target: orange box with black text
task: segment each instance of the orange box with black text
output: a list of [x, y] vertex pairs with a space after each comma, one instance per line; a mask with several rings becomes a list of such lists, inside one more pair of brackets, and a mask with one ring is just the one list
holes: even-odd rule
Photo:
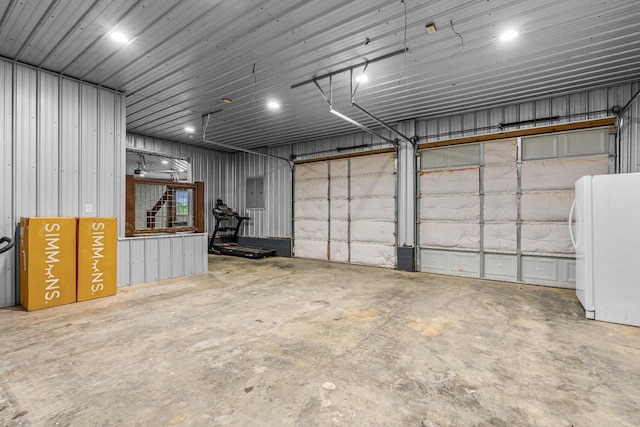
[[36, 310], [76, 302], [76, 218], [62, 217], [22, 217], [20, 223], [20, 304], [28, 311]]
[[83, 301], [102, 297], [115, 295], [117, 291], [117, 218], [110, 217], [106, 218], [83, 217], [78, 219], [77, 274], [77, 301]]

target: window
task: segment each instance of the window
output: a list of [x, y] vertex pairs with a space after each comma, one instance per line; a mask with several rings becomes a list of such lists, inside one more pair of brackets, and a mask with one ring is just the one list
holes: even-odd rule
[[155, 233], [194, 232], [204, 232], [204, 182], [186, 183], [140, 179], [127, 174], [126, 237], [137, 235]]

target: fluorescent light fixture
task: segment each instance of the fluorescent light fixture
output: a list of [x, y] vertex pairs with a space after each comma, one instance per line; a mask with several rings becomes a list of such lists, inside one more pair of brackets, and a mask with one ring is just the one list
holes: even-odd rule
[[111, 32], [110, 35], [111, 39], [120, 43], [125, 43], [129, 42], [129, 40], [127, 36], [120, 32], [114, 31], [115, 32]]
[[188, 133], [192, 133], [194, 132], [194, 128], [190, 127], [185, 127], [184, 130]]
[[367, 75], [366, 74], [362, 74], [356, 77], [356, 81], [360, 83], [366, 83], [369, 79]]
[[162, 164], [167, 165], [169, 163], [168, 160], [162, 160]]
[[276, 110], [280, 109], [280, 104], [276, 101], [272, 100], [267, 102], [267, 107], [272, 110]]
[[500, 36], [500, 40], [505, 41], [509, 41], [515, 39], [519, 34], [520, 33], [516, 30], [507, 30]]

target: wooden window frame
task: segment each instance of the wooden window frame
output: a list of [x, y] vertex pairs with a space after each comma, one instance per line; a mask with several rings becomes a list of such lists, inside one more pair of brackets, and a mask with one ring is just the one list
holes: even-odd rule
[[[204, 225], [205, 221], [204, 200], [205, 196], [204, 189], [204, 182], [199, 182], [191, 183], [156, 180], [142, 179], [136, 178], [132, 175], [126, 175], [126, 203], [125, 226], [125, 237], [133, 237], [137, 235], [146, 235], [189, 232], [198, 233], [204, 233], [205, 229]], [[136, 230], [136, 184], [157, 185], [161, 185], [169, 188], [184, 189], [193, 189], [194, 195], [194, 222], [195, 226], [187, 227], [182, 226], [178, 227], [146, 229]]]

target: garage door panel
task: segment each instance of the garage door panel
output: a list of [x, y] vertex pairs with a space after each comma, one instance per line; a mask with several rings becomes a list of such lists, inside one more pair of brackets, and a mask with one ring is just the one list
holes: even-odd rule
[[575, 188], [575, 182], [584, 175], [607, 174], [609, 170], [609, 163], [608, 156], [599, 156], [597, 157], [573, 158], [567, 158], [527, 161], [522, 163], [522, 191], [565, 190]]
[[489, 251], [515, 253], [517, 250], [517, 227], [515, 223], [493, 224], [485, 224], [484, 229], [484, 242], [483, 242], [485, 251]]
[[[420, 253], [434, 256], [420, 259], [422, 271], [434, 271], [439, 268], [444, 274], [464, 275], [461, 265], [449, 261], [467, 256], [485, 267], [477, 272], [487, 277], [536, 283], [538, 273], [524, 272], [533, 262], [524, 260], [550, 260], [553, 265], [573, 262], [574, 252], [568, 230], [567, 221], [573, 200], [575, 181], [585, 175], [608, 174], [610, 166], [609, 151], [611, 139], [608, 128], [586, 130], [482, 142], [478, 146], [482, 149], [476, 168], [469, 155], [466, 163], [455, 160], [463, 158], [457, 154], [466, 150], [457, 146], [446, 146], [420, 151], [419, 194], [419, 237]], [[563, 278], [548, 278], [548, 284], [564, 285]], [[472, 204], [470, 200], [478, 200], [479, 209]]]
[[392, 196], [395, 196], [395, 176], [391, 175], [370, 175], [366, 176], [361, 176], [351, 177], [351, 186], [350, 188], [352, 197]]
[[517, 160], [517, 154], [518, 150], [517, 145], [517, 139], [508, 139], [506, 140], [494, 141], [484, 144], [484, 164], [487, 165], [499, 163], [515, 163]]
[[328, 241], [321, 241], [300, 239], [296, 238], [295, 243], [295, 253], [296, 257], [315, 259], [324, 260], [328, 260]]
[[331, 198], [349, 198], [349, 179], [346, 177], [340, 177], [338, 178], [331, 178], [330, 183], [329, 194]]
[[[323, 259], [339, 262], [351, 262], [389, 267], [395, 267], [395, 226], [396, 210], [395, 195], [396, 191], [395, 160], [395, 152], [344, 159], [339, 159], [296, 167], [294, 179], [294, 211], [295, 215], [294, 230], [294, 240], [295, 256], [308, 258]], [[358, 244], [360, 248], [355, 250], [355, 259], [350, 257], [354, 244]]]
[[330, 209], [331, 220], [348, 220], [349, 216], [349, 201], [346, 199], [331, 199], [330, 204]]
[[349, 173], [349, 163], [348, 159], [339, 159], [337, 160], [332, 160], [330, 163], [330, 170], [329, 175], [333, 181], [335, 177], [348, 177]]
[[479, 168], [467, 168], [465, 169], [425, 171], [421, 171], [420, 184], [420, 189], [421, 195], [458, 194], [479, 194]]
[[473, 195], [453, 196], [425, 196], [420, 199], [420, 209], [421, 219], [426, 220], [440, 220], [444, 219], [462, 221], [478, 221], [480, 218], [480, 197]]
[[296, 181], [294, 188], [294, 200], [311, 199], [328, 199], [328, 178], [318, 179], [300, 181]]
[[571, 255], [575, 254], [566, 223], [523, 223], [521, 227], [521, 249], [523, 253], [538, 254], [546, 254]]
[[515, 164], [510, 165], [496, 166], [485, 167], [484, 171], [484, 189], [485, 193], [502, 192], [508, 192], [515, 193], [517, 190], [517, 168]]
[[349, 240], [349, 222], [347, 221], [332, 220], [330, 224], [330, 238], [331, 242], [337, 241], [348, 242]]
[[385, 197], [377, 197], [373, 198], [357, 198], [351, 200], [351, 220], [386, 220], [388, 221], [395, 218], [396, 206], [395, 198]]
[[476, 222], [422, 222], [420, 225], [420, 244], [424, 247], [434, 247], [479, 250], [480, 236], [480, 224]]
[[350, 172], [351, 177], [354, 177], [358, 175], [365, 175], [373, 173], [378, 174], [395, 174], [395, 160], [394, 153], [382, 153], [382, 154], [362, 156], [360, 157], [354, 157], [351, 159]]
[[296, 239], [319, 240], [327, 240], [328, 237], [329, 225], [328, 221], [312, 220], [304, 220], [300, 219], [295, 221], [294, 226], [294, 230]]
[[568, 221], [569, 214], [574, 198], [574, 191], [567, 191], [563, 192], [533, 193], [526, 193], [521, 196], [521, 216], [524, 221], [529, 221], [550, 222], [554, 221], [563, 222]]
[[395, 267], [396, 263], [396, 250], [395, 246], [375, 245], [363, 243], [351, 242], [351, 263], [365, 265], [370, 265], [391, 268]]
[[328, 162], [323, 161], [321, 162], [317, 162], [305, 164], [299, 164], [295, 166], [295, 173], [296, 181], [300, 182], [304, 180], [318, 178], [326, 178], [328, 173]]
[[517, 194], [489, 194], [484, 196], [484, 219], [488, 221], [516, 221], [517, 217]]
[[386, 243], [386, 244], [395, 245], [396, 240], [395, 235], [395, 223], [391, 222], [359, 221], [352, 220], [350, 231], [350, 241], [355, 242]]
[[330, 244], [330, 260], [335, 262], [339, 262], [348, 263], [349, 261], [349, 242], [338, 242], [332, 241]]
[[297, 219], [319, 219], [324, 220], [328, 219], [329, 206], [327, 200], [317, 199], [303, 199], [297, 201], [295, 207], [295, 211]]

